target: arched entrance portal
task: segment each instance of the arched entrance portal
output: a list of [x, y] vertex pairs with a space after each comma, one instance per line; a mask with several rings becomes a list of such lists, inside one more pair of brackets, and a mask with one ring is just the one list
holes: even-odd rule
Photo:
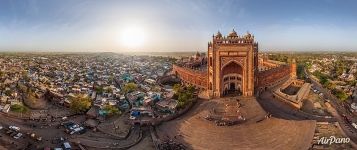
[[234, 61], [232, 61], [223, 67], [222, 72], [222, 82], [223, 88], [221, 91], [224, 96], [232, 96], [241, 95], [243, 91], [242, 92], [243, 76], [243, 68], [239, 64]]
[[231, 82], [230, 85], [230, 89], [228, 90], [234, 90], [232, 91], [236, 90], [236, 89], [235, 85], [236, 86], [234, 82]]

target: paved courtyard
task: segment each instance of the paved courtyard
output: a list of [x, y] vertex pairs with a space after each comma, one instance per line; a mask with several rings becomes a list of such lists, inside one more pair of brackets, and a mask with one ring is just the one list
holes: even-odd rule
[[247, 122], [238, 125], [230, 126], [217, 126], [204, 118], [208, 111], [209, 111], [223, 101], [228, 99], [220, 99], [200, 102], [191, 110], [183, 116], [177, 119], [158, 126], [156, 130], [161, 140], [169, 137], [183, 143], [191, 149], [209, 149], [211, 150], [220, 149], [290, 149], [295, 150], [308, 149], [311, 145], [315, 129], [316, 123], [315, 121], [305, 120], [301, 121], [280, 119], [272, 117], [264, 120], [266, 113], [260, 106], [254, 97], [251, 98], [239, 98], [242, 105], [241, 110], [247, 119]]

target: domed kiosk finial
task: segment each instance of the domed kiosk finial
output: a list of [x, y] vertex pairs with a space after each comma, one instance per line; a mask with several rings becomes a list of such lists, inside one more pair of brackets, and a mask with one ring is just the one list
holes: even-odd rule
[[238, 36], [236, 31], [234, 29], [229, 33], [228, 37], [237, 37]]
[[216, 34], [217, 39], [218, 38], [221, 38], [222, 36], [222, 35], [219, 30]]

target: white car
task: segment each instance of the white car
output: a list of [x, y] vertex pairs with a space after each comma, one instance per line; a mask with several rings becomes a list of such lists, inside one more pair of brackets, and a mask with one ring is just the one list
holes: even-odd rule
[[21, 136], [22, 138], [22, 133], [18, 133], [12, 138], [19, 139]]
[[357, 129], [357, 124], [355, 123], [350, 124], [356, 129]]
[[73, 134], [78, 132], [82, 130], [84, 130], [84, 128], [83, 127], [79, 127], [74, 129], [73, 130], [70, 134]]
[[0, 126], [0, 130], [4, 129], [3, 128], [3, 126]]
[[80, 125], [76, 124], [74, 125], [69, 128], [71, 130], [75, 130], [73, 129], [80, 127], [78, 126]]
[[20, 128], [16, 126], [9, 126], [9, 129], [19, 132], [17, 131], [20, 131]]

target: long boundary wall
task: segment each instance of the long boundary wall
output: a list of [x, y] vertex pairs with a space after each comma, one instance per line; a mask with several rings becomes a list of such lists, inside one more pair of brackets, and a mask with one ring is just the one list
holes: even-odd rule
[[173, 73], [179, 77], [184, 83], [190, 84], [202, 89], [207, 89], [207, 73], [205, 72], [195, 70], [188, 68], [181, 67], [176, 65], [173, 65]]

